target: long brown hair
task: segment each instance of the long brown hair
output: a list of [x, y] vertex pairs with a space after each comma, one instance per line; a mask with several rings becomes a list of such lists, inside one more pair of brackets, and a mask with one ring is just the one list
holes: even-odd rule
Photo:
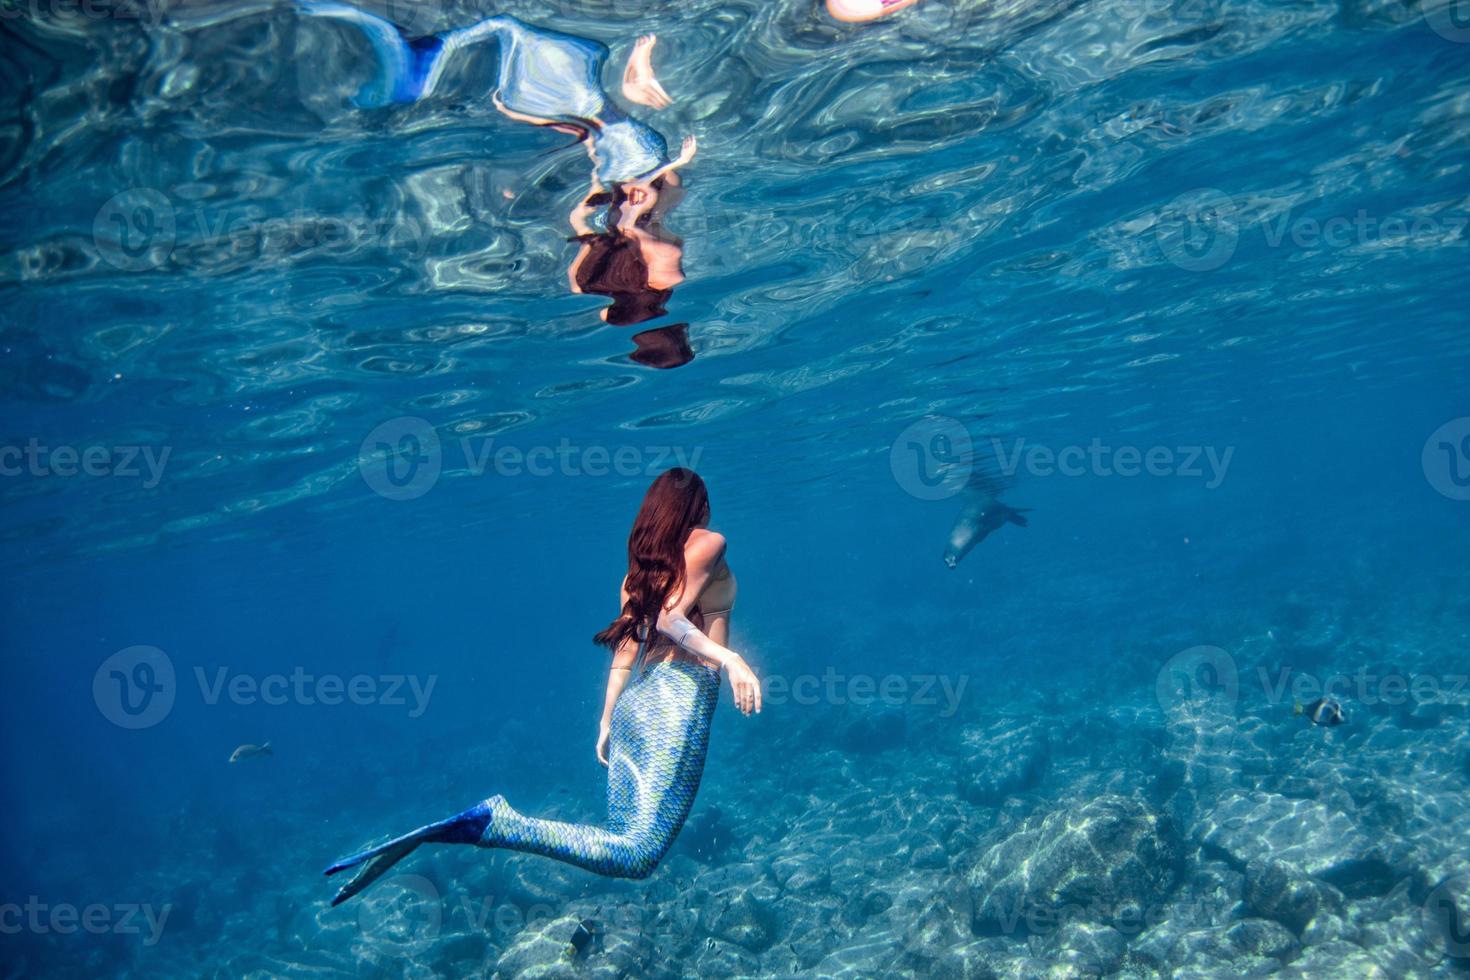
[[636, 640], [641, 626], [654, 624], [664, 602], [683, 588], [685, 572], [684, 547], [690, 532], [708, 517], [709, 505], [706, 484], [693, 470], [676, 466], [657, 477], [646, 493], [630, 534], [628, 544], [627, 600], [617, 618], [593, 638], [594, 642], [615, 649], [628, 639]]

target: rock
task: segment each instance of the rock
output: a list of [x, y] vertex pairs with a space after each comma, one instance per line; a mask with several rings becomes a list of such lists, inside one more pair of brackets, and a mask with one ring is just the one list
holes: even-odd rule
[[831, 886], [831, 873], [825, 866], [818, 863], [796, 868], [783, 883], [786, 890], [797, 894], [814, 895], [827, 893]]
[[748, 892], [738, 892], [721, 907], [705, 916], [704, 927], [710, 934], [739, 946], [750, 952], [759, 954], [769, 948], [776, 939], [777, 923], [773, 910], [764, 902]]
[[1256, 858], [1247, 865], [1245, 873], [1244, 904], [1253, 914], [1279, 923], [1300, 937], [1327, 902], [1327, 893], [1321, 886], [1286, 862], [1265, 858]]
[[843, 907], [842, 914], [843, 920], [853, 927], [860, 927], [871, 917], [885, 913], [892, 905], [892, 898], [888, 893], [878, 889], [867, 889], [852, 895]]
[[1202, 821], [1196, 835], [1204, 845], [1217, 850], [1236, 866], [1245, 866], [1257, 858], [1281, 861], [1302, 873], [1319, 877], [1350, 893], [1366, 887], [1365, 894], [1384, 894], [1397, 877], [1386, 857], [1389, 843], [1381, 833], [1370, 839], [1347, 815], [1314, 800], [1295, 799], [1264, 791], [1234, 791], [1223, 796]]
[[1074, 920], [1114, 926], [1144, 921], [1149, 911], [1165, 900], [1178, 878], [1181, 849], [1171, 826], [1140, 801], [1106, 794], [1082, 805], [1031, 818], [1014, 834], [985, 853], [970, 874], [974, 927], [977, 933], [1048, 932]]
[[835, 744], [845, 752], [868, 754], [904, 746], [906, 732], [906, 720], [902, 707], [877, 704], [865, 706], [855, 706], [838, 722], [835, 733]]
[[1035, 721], [1000, 718], [986, 725], [967, 726], [961, 733], [961, 754], [957, 764], [957, 782], [961, 797], [973, 803], [990, 806], [999, 804], [1005, 797], [1035, 787], [1044, 776], [1050, 760], [1049, 742], [1041, 725]]
[[565, 955], [569, 938], [580, 922], [575, 916], [566, 916], [539, 923], [532, 924], [521, 930], [499, 958], [493, 976], [498, 980], [575, 980], [581, 972], [579, 966]]
[[1421, 920], [1426, 937], [1435, 949], [1451, 959], [1463, 964], [1470, 960], [1470, 874], [1461, 874], [1442, 881], [1430, 891], [1422, 905]]
[[1224, 935], [1234, 950], [1247, 956], [1287, 961], [1292, 958], [1298, 950], [1298, 943], [1295, 937], [1281, 924], [1265, 919], [1246, 919], [1229, 926]]
[[1117, 970], [1127, 951], [1127, 938], [1111, 926], [1074, 921], [1064, 925], [1056, 934], [1053, 952], [1047, 957], [1089, 976], [1099, 976], [1112, 973]]
[[1388, 980], [1395, 975], [1384, 970], [1368, 952], [1358, 945], [1342, 940], [1336, 940], [1307, 948], [1300, 957], [1281, 970], [1281, 976], [1303, 980], [1320, 980], [1324, 977], [1350, 977], [1356, 980]]
[[935, 980], [998, 980], [998, 975], [989, 965], [986, 948], [980, 942], [971, 942], [956, 945], [945, 951], [933, 964], [927, 975]]
[[948, 867], [949, 858], [948, 853], [944, 847], [936, 842], [930, 842], [916, 847], [911, 856], [911, 863], [914, 868], [925, 870], [941, 870]]

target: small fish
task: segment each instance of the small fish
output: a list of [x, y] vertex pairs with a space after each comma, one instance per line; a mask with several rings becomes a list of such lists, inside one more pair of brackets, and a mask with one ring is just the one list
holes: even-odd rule
[[576, 924], [576, 930], [572, 934], [572, 942], [567, 943], [566, 954], [566, 959], [576, 959], [587, 951], [588, 946], [592, 946], [592, 940], [597, 939], [598, 928], [597, 923], [589, 918], [585, 918], [580, 923]]
[[1313, 724], [1330, 727], [1345, 723], [1346, 719], [1344, 711], [1338, 702], [1329, 698], [1321, 698], [1305, 706], [1298, 703], [1294, 706], [1294, 715], [1306, 715]]
[[268, 756], [273, 754], [271, 749], [270, 742], [266, 741], [263, 745], [243, 744], [235, 749], [230, 757], [229, 762], [233, 764], [244, 760], [259, 756]]
[[566, 953], [567, 957], [574, 959], [584, 954], [598, 934], [600, 926], [593, 920], [583, 918], [572, 935]]

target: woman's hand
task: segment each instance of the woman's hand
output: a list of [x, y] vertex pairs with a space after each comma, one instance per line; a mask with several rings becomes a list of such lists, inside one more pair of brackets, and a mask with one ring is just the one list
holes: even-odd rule
[[610, 725], [607, 721], [603, 721], [599, 727], [599, 733], [596, 747], [597, 759], [605, 766], [609, 766], [608, 752], [610, 741]]
[[761, 698], [760, 683], [756, 675], [743, 659], [737, 656], [728, 662], [727, 667], [736, 707], [747, 716], [761, 711]]

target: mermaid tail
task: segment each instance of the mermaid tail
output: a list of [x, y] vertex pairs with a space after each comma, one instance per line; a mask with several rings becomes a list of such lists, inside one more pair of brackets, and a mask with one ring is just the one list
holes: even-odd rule
[[299, 6], [307, 15], [338, 20], [355, 25], [367, 39], [375, 52], [378, 68], [377, 75], [360, 89], [353, 103], [363, 108], [375, 108], [397, 103], [411, 102], [431, 93], [443, 69], [446, 51], [443, 39], [435, 36], [412, 40], [397, 26], [374, 14], [332, 0], [299, 0]]
[[592, 143], [598, 178], [608, 184], [649, 176], [669, 163], [667, 143], [661, 134], [613, 106], [600, 84], [609, 49], [600, 42], [528, 25], [508, 15], [491, 17], [471, 26], [411, 40], [399, 27], [379, 16], [332, 0], [297, 0], [303, 13], [353, 24], [360, 29], [375, 51], [378, 72], [359, 92], [353, 102], [364, 109], [414, 102], [433, 93], [450, 58], [458, 51], [487, 39], [498, 43], [497, 82], [493, 97], [502, 107], [518, 117], [548, 125], [559, 123], [580, 129]]
[[424, 843], [478, 843], [491, 817], [490, 801], [486, 801], [445, 820], [430, 824], [383, 844], [339, 860], [328, 867], [323, 874], [329, 876], [359, 865], [366, 865], [333, 897], [332, 906], [338, 905], [362, 891], [377, 880], [393, 866]]
[[615, 704], [611, 722], [607, 823], [604, 827], [525, 817], [497, 795], [461, 813], [335, 863], [325, 871], [328, 875], [362, 864], [366, 865], [334, 898], [333, 906], [357, 894], [423, 843], [466, 843], [543, 855], [608, 877], [647, 878], [669, 850], [688, 816], [702, 776], [711, 719], [719, 691], [719, 674], [710, 668], [683, 660], [657, 663], [631, 683]]

